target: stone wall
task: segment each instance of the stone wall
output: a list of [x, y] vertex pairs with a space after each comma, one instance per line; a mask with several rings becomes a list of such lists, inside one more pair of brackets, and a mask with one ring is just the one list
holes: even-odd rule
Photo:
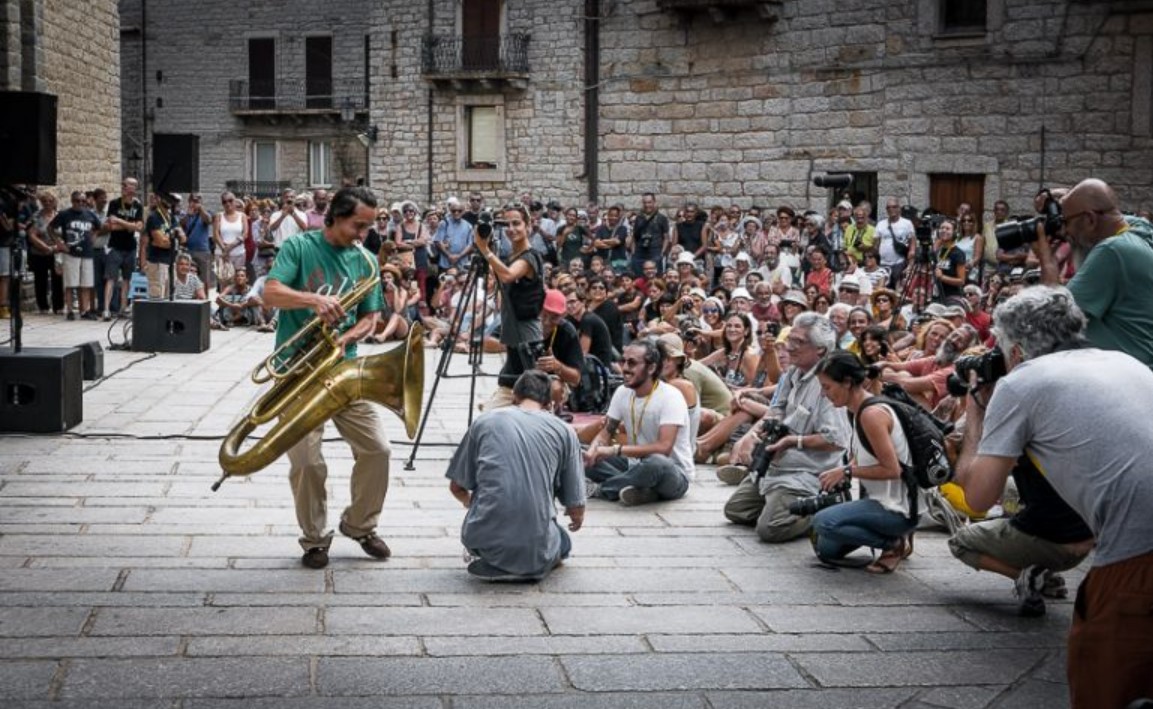
[[[1149, 206], [1153, 142], [1153, 12], [1141, 12], [1122, 0], [1082, 3], [1059, 0], [989, 0], [986, 32], [964, 35], [940, 34], [939, 0], [782, 0], [776, 23], [748, 8], [719, 23], [708, 13], [686, 16], [647, 0], [602, 0], [597, 189], [602, 200], [637, 205], [642, 191], [655, 191], [667, 207], [688, 200], [822, 209], [829, 195], [810, 184], [813, 174], [845, 169], [875, 175], [878, 196], [896, 195], [926, 207], [932, 174], [965, 174], [983, 176], [985, 206], [1006, 198], [1015, 212], [1025, 211], [1039, 184], [1064, 185], [1093, 174], [1113, 183], [1129, 207]], [[310, 136], [352, 137], [344, 127], [285, 117], [275, 122], [236, 119], [227, 108], [228, 79], [246, 77], [245, 37], [270, 32], [279, 37], [280, 76], [302, 76], [303, 32], [331, 31], [336, 39], [338, 71], [361, 72], [364, 30], [371, 31], [371, 123], [380, 127], [380, 139], [369, 151], [371, 181], [389, 201], [406, 196], [425, 201], [479, 189], [492, 203], [530, 189], [540, 196], [582, 202], [590, 190], [584, 170], [585, 48], [584, 2], [507, 1], [502, 31], [530, 33], [528, 88], [433, 85], [421, 72], [421, 38], [428, 33], [460, 35], [459, 1], [433, 0], [431, 21], [427, 4], [392, 0], [369, 7], [345, 0], [317, 7], [297, 0], [234, 10], [227, 30], [220, 21], [234, 6], [215, 0], [192, 5], [172, 0], [150, 1], [149, 96], [163, 98], [153, 130], [201, 134], [201, 187], [209, 191], [227, 179], [246, 177], [248, 144], [255, 138], [283, 141], [281, 177], [300, 183], [304, 177], [303, 142]], [[479, 92], [503, 105], [505, 149], [502, 180], [476, 181], [461, 175], [461, 101]], [[150, 76], [158, 69], [166, 78], [157, 85]]]
[[1092, 174], [1111, 182], [1130, 206], [1150, 205], [1150, 39], [1153, 14], [1125, 14], [1123, 2], [1069, 3], [1034, 0], [990, 0], [988, 31], [984, 36], [949, 38], [935, 33], [937, 4], [929, 0], [903, 0], [878, 4], [861, 0], [783, 2], [781, 20], [771, 24], [749, 16], [718, 24], [701, 15], [687, 21], [647, 0], [615, 4], [615, 13], [604, 22], [601, 157], [604, 195], [632, 202], [646, 189], [659, 193], [667, 204], [684, 200], [770, 204], [782, 202], [821, 210], [826, 191], [809, 187], [811, 174], [832, 170], [876, 172], [880, 195], [896, 194], [926, 207], [931, 173], [985, 174], [985, 205], [1004, 197], [1016, 212], [1026, 210], [1039, 184], [1069, 184]]
[[[4, 69], [0, 89], [45, 91], [58, 97], [57, 138], [57, 191], [63, 195], [74, 189], [117, 188], [120, 172], [120, 97], [118, 16], [116, 0], [95, 0], [85, 3], [51, 0], [35, 3], [5, 0], [0, 6], [4, 21]], [[21, 9], [32, 9], [36, 14], [34, 18], [23, 17]]]

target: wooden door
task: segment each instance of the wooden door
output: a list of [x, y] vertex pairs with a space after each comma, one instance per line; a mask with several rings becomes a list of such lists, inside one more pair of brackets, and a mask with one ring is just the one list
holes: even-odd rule
[[963, 202], [969, 203], [980, 221], [984, 213], [983, 197], [985, 176], [980, 174], [930, 174], [930, 202], [928, 206], [950, 217], [956, 216], [958, 206]]
[[462, 40], [461, 61], [463, 70], [493, 71], [500, 68], [501, 0], [464, 0], [462, 7]]
[[276, 79], [275, 40], [271, 38], [250, 38], [248, 42], [249, 105], [251, 110], [267, 110], [276, 108]]

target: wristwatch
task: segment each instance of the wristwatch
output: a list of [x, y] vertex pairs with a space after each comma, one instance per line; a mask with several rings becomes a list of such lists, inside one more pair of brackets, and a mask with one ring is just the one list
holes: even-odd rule
[[852, 465], [845, 465], [843, 469], [843, 474], [846, 481], [850, 481], [852, 478]]
[[804, 447], [803, 435], [798, 435], [797, 437], [796, 448], [801, 451]]

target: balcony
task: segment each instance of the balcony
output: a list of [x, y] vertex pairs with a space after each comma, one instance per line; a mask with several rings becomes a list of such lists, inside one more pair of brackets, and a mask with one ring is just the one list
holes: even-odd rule
[[343, 109], [361, 113], [367, 112], [369, 103], [366, 82], [362, 79], [335, 81], [327, 80], [284, 79], [279, 81], [253, 82], [246, 80], [233, 80], [229, 82], [229, 100], [231, 113], [238, 116], [313, 115], [339, 115]]
[[675, 12], [687, 20], [696, 15], [706, 15], [716, 24], [743, 20], [746, 14], [771, 23], [780, 20], [783, 0], [657, 0], [657, 6], [662, 10]]
[[422, 41], [422, 74], [426, 80], [464, 90], [499, 90], [505, 87], [526, 90], [529, 76], [528, 51], [530, 35], [521, 33], [490, 37], [472, 37], [448, 35], [426, 35]]

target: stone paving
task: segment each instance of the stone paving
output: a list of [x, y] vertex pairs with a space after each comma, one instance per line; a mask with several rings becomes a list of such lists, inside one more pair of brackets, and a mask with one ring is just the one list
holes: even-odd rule
[[[392, 482], [379, 529], [395, 557], [378, 563], [338, 535], [328, 569], [317, 572], [301, 567], [285, 461], [212, 492], [219, 439], [256, 393], [247, 375], [271, 344], [271, 336], [237, 330], [212, 333], [213, 349], [198, 355], [105, 351], [105, 380], [85, 383], [84, 422], [63, 436], [0, 435], [0, 707], [228, 708], [397, 707], [439, 708], [702, 707], [1022, 708], [1067, 706], [1063, 648], [1072, 606], [1053, 601], [1044, 619], [1018, 618], [1007, 579], [971, 571], [949, 557], [943, 533], [920, 533], [915, 555], [890, 577], [816, 567], [807, 541], [769, 547], [749, 530], [727, 524], [719, 510], [729, 491], [704, 467], [684, 500], [630, 509], [592, 500], [571, 559], [542, 584], [488, 586], [466, 576], [458, 534], [463, 511], [448, 493], [442, 470], [466, 426], [469, 378], [443, 380], [413, 472], [403, 469], [411, 448], [396, 417], [385, 415], [394, 444]], [[24, 332], [25, 346], [57, 346], [104, 338], [108, 325], [31, 316]], [[350, 452], [329, 427], [332, 520], [346, 501]], [[478, 379], [478, 397], [485, 398], [495, 380]], [[468, 373], [463, 355], [455, 357], [453, 373]], [[492, 356], [483, 367], [493, 373], [500, 363]]]

